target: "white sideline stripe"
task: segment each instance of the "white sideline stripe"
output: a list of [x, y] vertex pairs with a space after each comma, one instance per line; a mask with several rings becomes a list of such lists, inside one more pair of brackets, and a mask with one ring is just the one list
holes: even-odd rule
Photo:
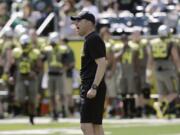
[[[7, 96], [8, 94], [8, 90], [2, 90], [4, 91], [0, 91], [0, 96]], [[157, 94], [151, 94], [151, 97], [152, 99], [159, 98], [159, 95]], [[78, 96], [76, 95], [72, 96], [76, 99], [77, 98], [78, 100], [79, 96], [78, 94]]]
[[178, 133], [173, 134], [172, 133], [168, 134], [158, 134], [161, 135], [180, 135], [180, 133], [176, 134]]
[[[104, 118], [103, 123], [110, 124], [180, 124], [180, 119], [169, 119], [171, 120], [165, 119], [158, 119], [154, 118], [148, 119], [142, 118], [140, 119], [105, 119]], [[25, 124], [29, 123], [29, 121], [28, 117], [24, 117], [22, 118], [18, 118], [4, 119], [0, 120], [0, 124]], [[53, 122], [51, 118], [47, 117], [35, 117], [35, 124], [48, 124]], [[65, 119], [59, 118], [57, 122], [60, 123], [79, 123], [79, 118], [63, 118]]]
[[142, 124], [138, 123], [134, 123], [136, 124], [121, 124], [111, 125], [113, 124], [109, 125], [106, 125], [106, 127], [111, 128], [119, 128], [117, 129], [123, 128], [136, 127], [151, 127], [149, 126], [153, 127], [162, 126], [165, 125], [163, 126], [171, 125], [175, 125], [178, 123], [174, 124], [176, 123], [169, 123], [171, 124], [166, 123], [162, 124], [154, 123], [140, 123]]
[[68, 134], [75, 135], [82, 135], [82, 133], [80, 129], [67, 129], [63, 128], [65, 129], [45, 129], [41, 130], [43, 129], [31, 130], [27, 130], [11, 131], [1, 131], [0, 134], [3, 135], [46, 135], [58, 133]]
[[7, 96], [8, 94], [8, 90], [3, 90], [1, 91], [0, 89], [0, 96]]
[[179, 123], [180, 125], [180, 119], [162, 119], [150, 118], [152, 119], [148, 118], [150, 119], [140, 118], [142, 119], [120, 119], [116, 120], [115, 118], [115, 120], [111, 119], [106, 119], [105, 118], [104, 123], [115, 124], [138, 124], [136, 123], [141, 124], [177, 124]]
[[[26, 130], [10, 131], [0, 131], [0, 135], [46, 135], [58, 133], [65, 135], [82, 135], [82, 131], [79, 129], [71, 128], [73, 129], [67, 128], [64, 128], [60, 129], [45, 129], [41, 130], [43, 129], [30, 130]], [[107, 135], [111, 135], [111, 133], [110, 132], [106, 132]]]

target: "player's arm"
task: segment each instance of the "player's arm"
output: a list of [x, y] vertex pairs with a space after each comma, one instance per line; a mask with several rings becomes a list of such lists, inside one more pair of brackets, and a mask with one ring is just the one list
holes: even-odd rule
[[154, 64], [153, 56], [152, 55], [152, 51], [150, 45], [149, 45], [147, 49], [148, 60], [147, 63], [147, 68], [152, 70], [152, 68]]
[[179, 60], [180, 58], [178, 54], [178, 53], [177, 49], [174, 45], [171, 50], [171, 54], [173, 61], [175, 64], [178, 70], [179, 73], [180, 71], [180, 61]]
[[123, 47], [120, 51], [114, 54], [115, 59], [117, 60], [121, 59], [125, 51], [125, 47]]
[[114, 54], [115, 53], [111, 52], [111, 56], [112, 66], [112, 74], [114, 74], [116, 70], [116, 60], [114, 56]]
[[139, 54], [138, 50], [134, 50], [133, 55], [133, 65], [134, 67], [135, 75], [138, 75], [139, 71], [138, 72], [139, 68], [139, 57], [138, 59]]
[[146, 76], [146, 81], [150, 82], [149, 81], [150, 77], [151, 79], [152, 73], [154, 62], [151, 49], [150, 44], [147, 48], [147, 63]]

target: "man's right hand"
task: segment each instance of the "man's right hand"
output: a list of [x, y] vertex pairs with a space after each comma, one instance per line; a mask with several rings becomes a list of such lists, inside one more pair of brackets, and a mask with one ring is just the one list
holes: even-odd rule
[[95, 97], [97, 93], [97, 90], [95, 90], [91, 88], [92, 89], [88, 90], [87, 94], [87, 98], [91, 99]]

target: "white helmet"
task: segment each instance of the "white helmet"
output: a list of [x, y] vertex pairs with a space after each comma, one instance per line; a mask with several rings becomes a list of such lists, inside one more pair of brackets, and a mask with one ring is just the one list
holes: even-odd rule
[[170, 32], [170, 31], [169, 27], [165, 25], [161, 25], [158, 29], [158, 33], [160, 37], [167, 37]]
[[13, 29], [11, 27], [7, 27], [6, 29], [5, 27], [4, 35], [7, 37], [13, 37]]
[[14, 30], [17, 36], [21, 36], [23, 34], [27, 32], [27, 30], [23, 25], [19, 24], [17, 25], [16, 26]]
[[27, 44], [31, 42], [30, 36], [26, 34], [23, 34], [20, 38], [20, 40], [19, 40], [22, 45], [25, 44]]
[[53, 32], [49, 34], [49, 42], [52, 43], [53, 42], [54, 43], [58, 43], [60, 38], [58, 32]]

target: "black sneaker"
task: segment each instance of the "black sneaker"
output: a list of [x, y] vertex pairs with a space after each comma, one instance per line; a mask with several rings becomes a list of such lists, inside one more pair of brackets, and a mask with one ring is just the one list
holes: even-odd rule
[[34, 115], [29, 115], [29, 120], [32, 125], [34, 125]]
[[0, 119], [4, 119], [4, 115], [2, 114], [0, 114]]
[[178, 108], [180, 107], [176, 108], [176, 118], [180, 118], [180, 108]]
[[58, 120], [58, 113], [55, 111], [53, 111], [53, 120], [56, 121]]

